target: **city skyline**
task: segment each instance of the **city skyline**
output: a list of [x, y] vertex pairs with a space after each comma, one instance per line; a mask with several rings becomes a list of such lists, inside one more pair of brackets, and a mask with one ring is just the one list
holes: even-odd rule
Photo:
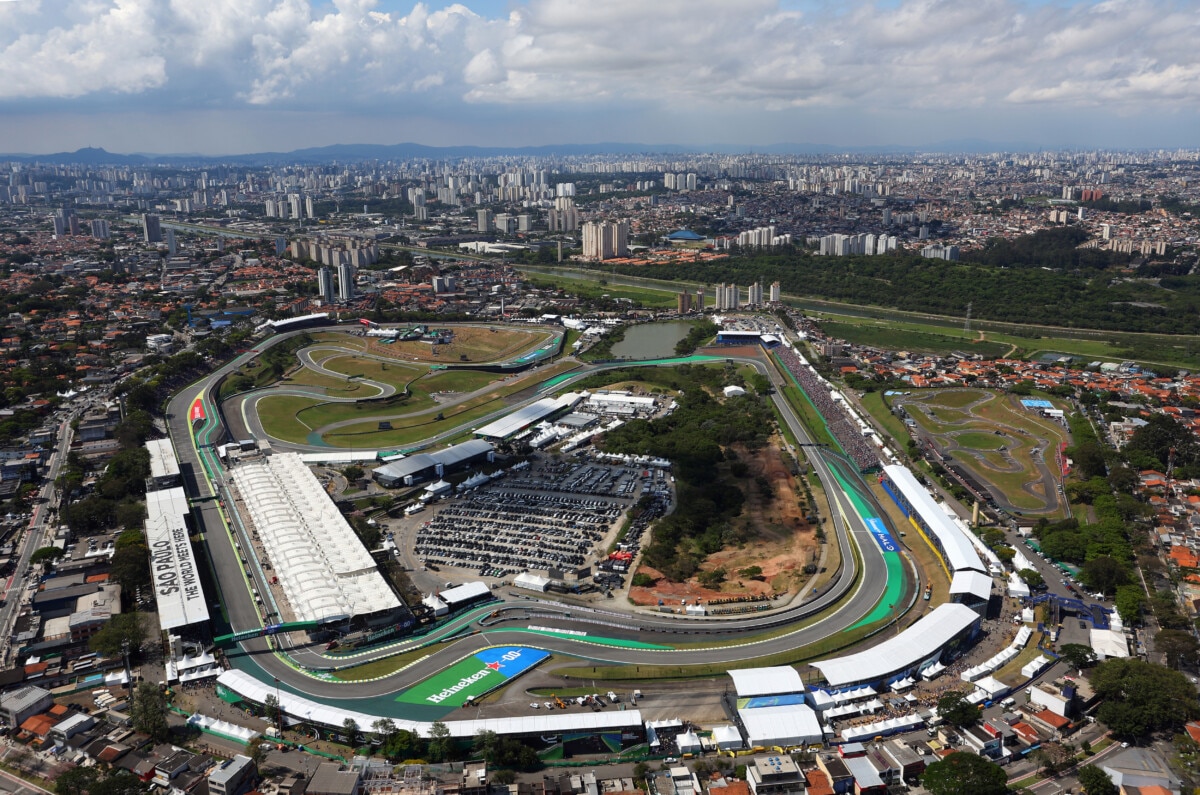
[[1049, 148], [1171, 148], [1197, 145], [1200, 60], [1193, 47], [1200, 21], [1188, 4], [1169, 0], [1070, 1], [994, 0], [964, 6], [940, 0], [828, 3], [817, 0], [754, 0], [734, 5], [703, 0], [583, 5], [565, 0], [474, 0], [461, 4], [374, 0], [217, 2], [188, 7], [150, 0], [7, 0], [0, 3], [0, 140], [6, 153], [44, 154], [93, 146], [124, 153], [229, 155], [341, 144], [417, 142], [440, 145], [515, 146], [610, 142], [755, 149], [785, 142], [851, 147], [924, 146], [965, 138]]

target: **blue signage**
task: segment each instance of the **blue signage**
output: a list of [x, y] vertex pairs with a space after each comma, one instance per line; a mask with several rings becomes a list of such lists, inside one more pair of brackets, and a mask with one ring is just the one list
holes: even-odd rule
[[882, 550], [885, 552], [898, 552], [898, 546], [888, 532], [882, 520], [876, 517], [870, 517], [865, 520], [869, 530]]

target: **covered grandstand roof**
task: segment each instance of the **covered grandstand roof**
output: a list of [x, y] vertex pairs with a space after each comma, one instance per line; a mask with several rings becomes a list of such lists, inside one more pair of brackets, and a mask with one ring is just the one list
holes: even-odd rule
[[970, 540], [965, 534], [937, 505], [930, 494], [905, 466], [889, 465], [883, 468], [885, 474], [898, 489], [934, 535], [946, 555], [946, 563], [954, 573], [964, 570], [987, 572], [988, 568], [981, 560]]
[[151, 555], [151, 573], [155, 590], [160, 625], [163, 631], [208, 622], [209, 614], [185, 521], [189, 508], [185, 490], [181, 487], [146, 492], [147, 517], [145, 523], [146, 540]]
[[180, 468], [170, 439], [148, 440], [145, 445], [150, 457], [150, 476], [156, 480], [180, 475]]
[[865, 651], [837, 658], [812, 663], [824, 676], [829, 685], [836, 688], [855, 684], [880, 682], [895, 674], [906, 671], [938, 654], [952, 640], [980, 620], [978, 613], [963, 604], [949, 603], [939, 606], [899, 635]]
[[800, 674], [791, 666], [780, 666], [746, 669], [735, 669], [728, 672], [733, 681], [738, 696], [743, 698], [750, 697], [799, 693], [804, 693], [804, 685]]
[[681, 229], [667, 235], [667, 239], [671, 241], [684, 241], [697, 242], [705, 240], [705, 237], [689, 229]]
[[949, 593], [953, 595], [960, 594], [967, 594], [979, 600], [986, 602], [990, 599], [992, 584], [992, 578], [988, 575], [972, 570], [960, 570], [955, 573], [952, 580]]
[[484, 438], [505, 439], [539, 421], [565, 408], [573, 407], [584, 395], [569, 393], [558, 398], [542, 398], [474, 431], [476, 435]]
[[738, 710], [746, 735], [749, 746], [780, 747], [795, 746], [822, 742], [823, 734], [816, 712], [803, 704]]
[[[558, 710], [538, 715], [461, 721], [449, 720], [444, 722], [452, 737], [470, 739], [482, 730], [489, 730], [501, 735], [545, 734], [550, 735], [568, 732], [595, 732], [639, 728], [643, 725], [640, 710], [629, 709], [564, 713]], [[388, 717], [400, 728], [427, 736], [433, 723], [379, 715], [374, 715], [322, 704], [263, 682], [238, 669], [231, 669], [222, 673], [217, 680], [221, 685], [256, 703], [264, 703], [268, 696], [278, 696], [281, 710], [296, 722], [311, 723], [340, 728], [348, 717], [354, 719], [359, 726], [370, 726], [379, 718]]]
[[232, 469], [233, 479], [298, 621], [323, 621], [340, 619], [398, 608], [399, 601], [382, 577], [369, 553], [297, 453], [282, 453], [240, 463]]
[[393, 461], [372, 470], [375, 475], [391, 480], [400, 480], [409, 476], [414, 476], [435, 469], [439, 464], [447, 468], [455, 466], [479, 456], [488, 454], [494, 449], [492, 444], [482, 439], [472, 439], [454, 446], [430, 453], [421, 453]]

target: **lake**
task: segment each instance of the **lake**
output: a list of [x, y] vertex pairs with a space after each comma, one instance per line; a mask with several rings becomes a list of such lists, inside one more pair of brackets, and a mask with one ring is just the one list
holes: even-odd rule
[[690, 321], [669, 321], [635, 325], [626, 329], [623, 340], [613, 345], [611, 351], [614, 358], [645, 359], [665, 358], [675, 356], [675, 344], [686, 337], [693, 325]]

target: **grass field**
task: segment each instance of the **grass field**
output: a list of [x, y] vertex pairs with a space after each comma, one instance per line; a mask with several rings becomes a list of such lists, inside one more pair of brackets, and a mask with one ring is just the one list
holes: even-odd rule
[[[961, 450], [948, 449], [956, 462], [972, 472], [982, 481], [991, 484], [1015, 507], [1022, 510], [1036, 511], [1045, 507], [1044, 500], [1026, 490], [1025, 486], [1038, 480], [1033, 451], [1035, 447], [1044, 451], [1048, 464], [1053, 467], [1053, 448], [1069, 439], [1066, 430], [1054, 422], [1010, 403], [1009, 397], [999, 393], [972, 389], [968, 390], [914, 391], [903, 399], [911, 417], [924, 431], [938, 438], [941, 444], [951, 447], [956, 444]], [[938, 419], [931, 419], [917, 404], [928, 406]], [[960, 407], [976, 403], [969, 413]], [[1014, 462], [1020, 470], [1010, 472]], [[1008, 447], [1005, 453], [1000, 452], [1001, 447]], [[1038, 492], [1041, 486], [1031, 487]], [[991, 466], [984, 466], [979, 459]]]
[[981, 432], [965, 432], [952, 436], [960, 447], [983, 451], [996, 450], [1005, 445], [1004, 437]]
[[[321, 332], [312, 334], [313, 340], [371, 353], [378, 356], [404, 361], [451, 364], [465, 362], [477, 363], [503, 361], [547, 342], [555, 337], [555, 332], [544, 329], [455, 325], [449, 327], [453, 332], [453, 340], [448, 344], [436, 346], [420, 341], [398, 341], [386, 344], [378, 338], [368, 338], [340, 332]], [[431, 324], [430, 329], [447, 327]]]
[[1013, 346], [1002, 342], [981, 341], [976, 333], [965, 335], [944, 330], [940, 333], [912, 328], [890, 321], [863, 319], [862, 323], [854, 323], [843, 320], [827, 320], [820, 323], [822, 330], [832, 337], [853, 343], [891, 350], [935, 354], [946, 354], [955, 351], [962, 351], [979, 354], [986, 358], [996, 358], [1005, 355]]
[[603, 284], [593, 280], [535, 274], [529, 279], [533, 285], [542, 289], [563, 290], [581, 298], [594, 300], [607, 296], [614, 299], [624, 298], [636, 301], [647, 307], [663, 308], [676, 306], [678, 290], [645, 288]]
[[893, 414], [885, 402], [881, 392], [870, 392], [862, 395], [861, 402], [874, 419], [897, 441], [899, 447], [903, 448], [910, 437], [906, 426], [903, 421]]
[[280, 395], [265, 398], [259, 401], [257, 405], [260, 420], [264, 430], [271, 437], [296, 443], [306, 443], [309, 434], [313, 429], [303, 424], [298, 418], [299, 412], [324, 402], [318, 399], [295, 396]]
[[[442, 412], [443, 420], [436, 420], [437, 413], [391, 420], [393, 430], [379, 431], [375, 420], [350, 425], [328, 433], [323, 437], [325, 442], [335, 447], [396, 446], [414, 443], [475, 421], [504, 408], [504, 398], [531, 387], [543, 380], [578, 367], [574, 362], [561, 362], [553, 366], [540, 368], [523, 378], [508, 382], [487, 393], [447, 408]], [[373, 416], [385, 416], [388, 412], [376, 410]]]
[[[1059, 352], [1095, 360], [1121, 361], [1130, 360], [1145, 364], [1159, 364], [1190, 369], [1200, 368], [1200, 336], [1187, 336], [1066, 328], [975, 319], [971, 321], [972, 335], [982, 333], [986, 342], [1001, 344], [1016, 357], [1034, 358], [1046, 352]], [[959, 340], [953, 348], [983, 353], [976, 345], [964, 345], [969, 341], [962, 335], [963, 317], [937, 316], [878, 307], [850, 304], [784, 294], [785, 302], [801, 308], [814, 317], [823, 317], [855, 327], [879, 327], [881, 320], [886, 328], [925, 334], [941, 340]], [[667, 281], [617, 275], [623, 283], [618, 289], [632, 289], [673, 294], [685, 289], [693, 290], [706, 285], [687, 281]], [[569, 277], [563, 274], [564, 269], [532, 267], [526, 270], [536, 278], [597, 282], [610, 276], [602, 272], [571, 269]]]

